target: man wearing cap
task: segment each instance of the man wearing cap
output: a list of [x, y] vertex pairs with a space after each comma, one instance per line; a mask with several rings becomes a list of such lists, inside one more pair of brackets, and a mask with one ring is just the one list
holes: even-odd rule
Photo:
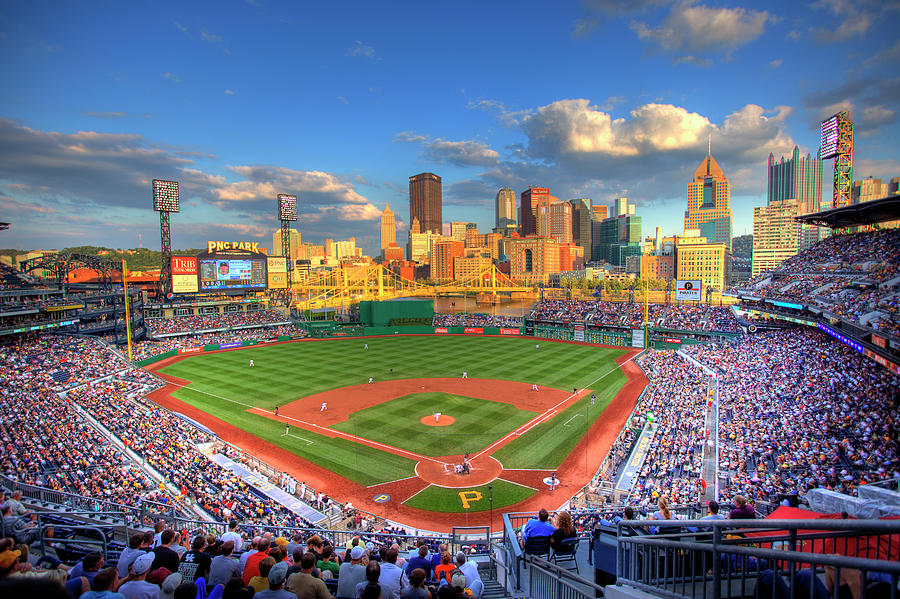
[[268, 575], [269, 589], [263, 591], [253, 596], [259, 599], [295, 599], [299, 596], [294, 593], [284, 589], [287, 576], [288, 564], [285, 562], [279, 562], [271, 568]]
[[176, 572], [169, 575], [163, 582], [158, 597], [161, 599], [174, 599], [175, 590], [183, 583], [183, 576], [179, 573]]
[[150, 583], [146, 581], [146, 577], [154, 561], [154, 554], [147, 553], [138, 557], [132, 564], [131, 569], [132, 573], [130, 579], [119, 587], [118, 592], [122, 594], [126, 599], [157, 599], [160, 590], [159, 586]]
[[332, 595], [325, 584], [322, 580], [311, 575], [317, 560], [315, 553], [307, 552], [302, 555], [300, 564], [301, 568], [300, 572], [293, 574], [287, 579], [286, 589], [297, 596], [306, 599], [332, 599]]
[[352, 599], [355, 595], [355, 589], [357, 584], [366, 580], [366, 567], [362, 564], [362, 560], [366, 553], [364, 548], [360, 545], [354, 545], [350, 551], [350, 561], [346, 561], [340, 565], [336, 597], [340, 599]]
[[473, 593], [467, 588], [465, 575], [456, 568], [451, 575], [450, 584], [454, 591], [453, 597], [464, 598], [473, 597]]

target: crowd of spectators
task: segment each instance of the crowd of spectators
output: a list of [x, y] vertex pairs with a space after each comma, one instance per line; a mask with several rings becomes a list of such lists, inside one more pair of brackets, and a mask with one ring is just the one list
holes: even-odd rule
[[288, 322], [290, 318], [279, 312], [270, 310], [258, 310], [254, 311], [219, 314], [184, 316], [169, 318], [155, 318], [146, 320], [152, 336], [163, 334], [184, 333], [191, 333], [237, 327], [255, 326]]
[[[532, 311], [531, 317], [538, 320], [568, 323], [573, 322], [584, 322], [596, 326], [637, 327], [644, 323], [644, 303], [626, 303], [586, 300], [558, 300], [542, 299]], [[740, 332], [740, 326], [729, 308], [705, 305], [686, 304], [678, 305], [648, 304], [648, 318], [651, 326], [681, 330], [704, 330], [724, 332]]]
[[517, 328], [522, 326], [522, 318], [503, 315], [496, 315], [480, 313], [457, 313], [443, 314], [435, 313], [433, 319], [433, 326], [438, 327], [515, 327]]
[[[139, 499], [156, 486], [119, 451], [83, 420], [57, 392], [89, 380], [112, 375], [127, 368], [127, 364], [107, 352], [96, 342], [76, 338], [43, 336], [39, 337], [21, 337], [0, 346], [0, 430], [3, 436], [0, 451], [0, 467], [6, 476], [26, 483], [128, 505], [136, 505]], [[59, 372], [67, 372], [65, 380]]]
[[832, 236], [786, 260], [772, 271], [764, 272], [737, 286], [735, 291], [775, 300], [813, 306], [876, 330], [894, 334], [900, 333], [900, 285], [889, 283], [900, 276], [900, 229], [887, 229], [876, 231]]
[[643, 506], [655, 504], [659, 497], [665, 497], [674, 504], [696, 503], [701, 494], [701, 477], [703, 450], [707, 437], [706, 418], [708, 406], [707, 391], [707, 375], [698, 367], [672, 351], [654, 351], [643, 357], [641, 363], [647, 374], [650, 383], [635, 410], [635, 415], [646, 419], [654, 434], [630, 498], [631, 502]]
[[279, 325], [272, 327], [229, 330], [174, 337], [151, 339], [140, 342], [133, 347], [132, 354], [134, 360], [140, 360], [161, 354], [167, 351], [216, 344], [234, 343], [244, 341], [290, 335], [296, 337], [307, 335], [305, 329], [300, 329], [293, 325]]
[[898, 447], [900, 383], [892, 373], [820, 332], [792, 329], [739, 338], [738, 342], [685, 347], [684, 351], [720, 373], [720, 470], [733, 472], [727, 486], [720, 491], [724, 500], [738, 493], [754, 499], [774, 500], [781, 494], [803, 494], [809, 489], [819, 487], [852, 494], [859, 485], [888, 478], [900, 478], [900, 452]]

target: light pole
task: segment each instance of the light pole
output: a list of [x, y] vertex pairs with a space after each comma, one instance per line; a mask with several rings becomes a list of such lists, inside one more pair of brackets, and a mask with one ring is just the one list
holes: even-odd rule
[[488, 549], [490, 552], [490, 546], [492, 542], [493, 507], [493, 500], [492, 485], [489, 485], [489, 503], [490, 511], [489, 530]]

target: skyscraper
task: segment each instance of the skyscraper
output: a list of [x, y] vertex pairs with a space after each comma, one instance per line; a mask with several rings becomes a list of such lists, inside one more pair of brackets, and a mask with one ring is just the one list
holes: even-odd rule
[[795, 255], [800, 249], [800, 224], [794, 219], [800, 215], [801, 203], [799, 199], [785, 198], [787, 199], [770, 201], [767, 206], [754, 208], [753, 227], [752, 276], [756, 276], [762, 272], [773, 269], [787, 259]]
[[497, 194], [495, 204], [495, 227], [498, 229], [515, 228], [517, 221], [516, 215], [517, 205], [515, 191], [509, 188], [501, 188]]
[[394, 214], [386, 203], [386, 207], [381, 216], [380, 225], [380, 236], [382, 255], [384, 252], [385, 248], [389, 247], [392, 243], [396, 243], [396, 230]]
[[[775, 202], [793, 199], [800, 200], [799, 209], [801, 215], [820, 211], [822, 196], [823, 161], [808, 154], [804, 158], [800, 154], [799, 147], [795, 145], [790, 159], [781, 158], [780, 162], [775, 162], [774, 155], [770, 153], [768, 164], [768, 181], [767, 204], [771, 205]], [[800, 230], [800, 249], [805, 249], [820, 240], [820, 228], [813, 225], [803, 225]]]
[[551, 195], [549, 189], [531, 186], [521, 194], [521, 216], [520, 220], [521, 234], [523, 236], [533, 235], [537, 234], [537, 209], [539, 205], [547, 205], [559, 200]]
[[588, 262], [591, 258], [591, 252], [592, 230], [591, 224], [592, 208], [590, 199], [583, 198], [579, 199], [573, 199], [568, 202], [572, 207], [572, 239], [574, 243], [582, 247], [584, 251], [584, 256]]
[[[297, 229], [288, 229], [289, 251], [289, 255], [286, 257], [290, 260], [297, 260], [299, 256], [299, 249], [303, 238]], [[272, 251], [272, 255], [281, 255], [282, 250], [281, 233], [280, 229], [274, 232], [272, 237], [273, 241]]]
[[537, 234], [540, 236], [556, 238], [559, 243], [572, 243], [572, 205], [566, 202], [556, 202], [544, 205], [542, 204], [537, 206]]
[[423, 173], [409, 177], [410, 221], [415, 218], [419, 220], [423, 232], [428, 231], [438, 234], [442, 234], [442, 186], [440, 177], [432, 173]]
[[732, 225], [732, 212], [730, 208], [730, 183], [710, 152], [695, 171], [693, 180], [687, 184], [687, 207], [684, 218], [684, 230], [696, 229], [700, 231], [700, 236], [706, 238], [711, 243], [722, 243], [731, 251]]

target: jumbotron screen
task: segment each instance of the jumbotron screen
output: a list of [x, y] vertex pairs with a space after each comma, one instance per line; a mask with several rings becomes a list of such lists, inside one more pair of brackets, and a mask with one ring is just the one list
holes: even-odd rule
[[266, 260], [264, 256], [262, 259], [242, 259], [224, 258], [202, 259], [199, 263], [200, 291], [215, 290], [238, 290], [243, 289], [264, 290], [267, 286]]

